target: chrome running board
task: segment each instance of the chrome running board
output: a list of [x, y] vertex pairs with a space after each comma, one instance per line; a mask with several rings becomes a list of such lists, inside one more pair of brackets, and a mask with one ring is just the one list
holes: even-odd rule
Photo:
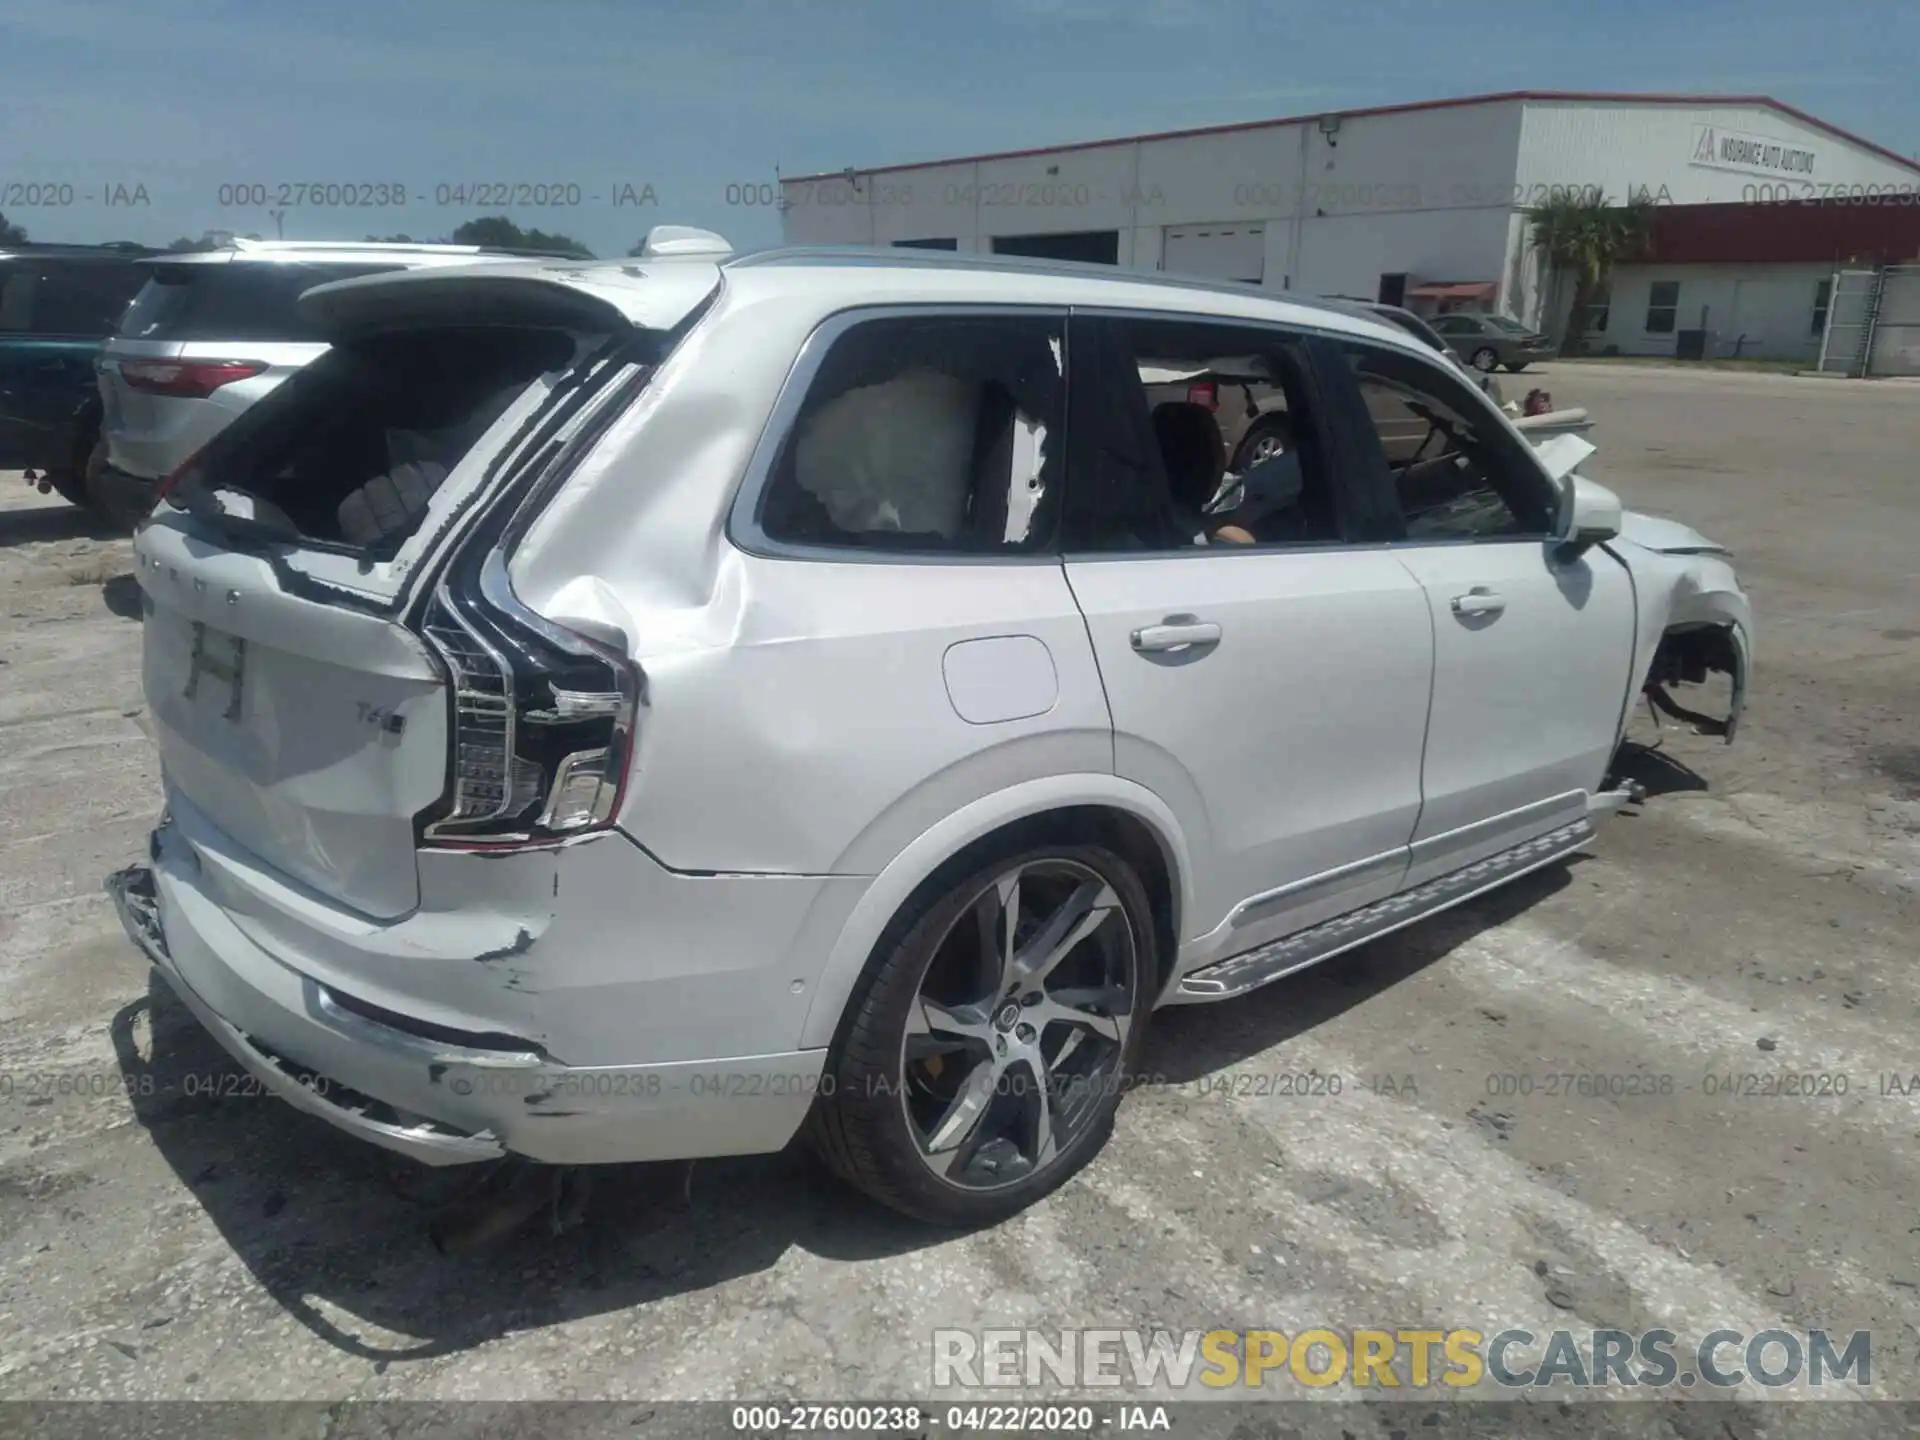
[[1240, 995], [1474, 897], [1576, 850], [1595, 834], [1591, 820], [1583, 818], [1419, 886], [1213, 964], [1185, 976], [1168, 999], [1174, 1003], [1215, 1000]]

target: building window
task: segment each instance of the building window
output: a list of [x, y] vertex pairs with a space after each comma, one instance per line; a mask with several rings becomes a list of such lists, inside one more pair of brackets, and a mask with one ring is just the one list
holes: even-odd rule
[[1656, 281], [1651, 284], [1644, 329], [1648, 334], [1672, 334], [1675, 330], [1680, 285], [1678, 281]]
[[952, 237], [938, 238], [904, 239], [892, 242], [894, 247], [946, 251], [957, 251], [957, 239]]
[[1831, 279], [1822, 279], [1817, 285], [1810, 327], [1810, 334], [1817, 336], [1824, 334], [1831, 299], [1832, 283]]
[[1379, 303], [1404, 307], [1408, 277], [1406, 273], [1382, 273], [1379, 278], [1377, 297]]
[[1582, 333], [1591, 335], [1607, 333], [1611, 299], [1609, 282], [1602, 282], [1593, 291], [1588, 299], [1583, 318]]

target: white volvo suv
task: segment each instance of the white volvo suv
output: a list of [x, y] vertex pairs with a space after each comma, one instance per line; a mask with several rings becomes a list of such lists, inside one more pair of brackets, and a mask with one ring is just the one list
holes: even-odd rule
[[[1348, 308], [1088, 267], [869, 250], [730, 255], [718, 237], [679, 231], [631, 262], [499, 263], [334, 282], [301, 301], [333, 347], [245, 413], [172, 481], [134, 545], [145, 606], [145, 685], [164, 767], [165, 807], [146, 863], [109, 879], [130, 933], [202, 1022], [264, 1085], [353, 1135], [437, 1165], [512, 1155], [567, 1165], [777, 1151], [805, 1127], [833, 1167], [883, 1202], [943, 1224], [991, 1222], [1053, 1188], [1099, 1149], [1156, 1007], [1234, 997], [1565, 856], [1630, 792], [1607, 783], [1630, 705], [1648, 684], [1731, 673], [1730, 738], [1747, 682], [1751, 615], [1724, 553], [1684, 526], [1637, 516], [1572, 467], [1593, 448], [1572, 435], [1535, 448], [1463, 375], [1400, 328]], [[1151, 376], [1228, 361], [1285, 397], [1288, 448], [1229, 475], [1206, 407], [1148, 403]]]

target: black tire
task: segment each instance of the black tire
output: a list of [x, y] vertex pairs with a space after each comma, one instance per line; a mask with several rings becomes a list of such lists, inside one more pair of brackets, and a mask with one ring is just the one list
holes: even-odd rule
[[58, 471], [47, 471], [40, 476], [62, 499], [79, 508], [91, 510], [91, 505], [82, 478], [71, 473]]
[[1291, 442], [1291, 428], [1283, 416], [1270, 416], [1257, 421], [1242, 438], [1233, 458], [1232, 469], [1235, 474], [1242, 474], [1253, 463], [1263, 441], [1276, 440], [1282, 449]]
[[69, 464], [62, 473], [48, 475], [48, 479], [60, 495], [72, 504], [101, 517], [104, 513], [93, 497], [91, 481], [97, 470], [105, 462], [106, 446], [100, 431], [100, 403], [96, 397], [81, 407], [74, 417], [72, 433], [74, 437]]
[[1499, 367], [1498, 353], [1490, 346], [1483, 346], [1472, 352], [1469, 362], [1473, 368], [1484, 373], [1491, 373]]
[[114, 505], [103, 497], [97, 485], [98, 478], [107, 461], [108, 447], [103, 437], [92, 445], [85, 464], [82, 484], [84, 499], [77, 502], [118, 529], [131, 531], [141, 517], [121, 514]]
[[[1161, 971], [1151, 906], [1144, 886], [1128, 862], [1103, 846], [1057, 842], [989, 855], [957, 880], [900, 915], [881, 940], [850, 1000], [823, 1072], [821, 1094], [809, 1119], [809, 1139], [830, 1169], [853, 1186], [891, 1208], [928, 1223], [959, 1229], [996, 1224], [1044, 1197], [1084, 1166], [1104, 1145], [1128, 1077], [1136, 1069]], [[1087, 1119], [1051, 1160], [1012, 1184], [986, 1191], [957, 1186], [932, 1173], [911, 1133], [902, 1098], [901, 1058], [910, 1009], [919, 1001], [922, 982], [950, 930], [999, 875], [1013, 868], [1044, 861], [1064, 861], [1093, 871], [1112, 888], [1133, 933], [1136, 977], [1133, 1013], [1110, 1082], [1096, 1087]]]

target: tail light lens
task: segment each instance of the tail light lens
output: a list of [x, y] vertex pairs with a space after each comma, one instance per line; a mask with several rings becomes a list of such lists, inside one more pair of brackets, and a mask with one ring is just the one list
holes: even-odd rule
[[497, 552], [486, 561], [474, 592], [443, 583], [424, 614], [420, 631], [446, 664], [452, 684], [452, 781], [446, 813], [425, 828], [424, 843], [462, 848], [536, 844], [609, 827], [616, 816], [629, 768], [643, 676], [622, 650], [537, 616], [514, 599]]
[[1188, 403], [1200, 406], [1211, 412], [1219, 410], [1218, 385], [1213, 382], [1197, 382], [1189, 385], [1187, 396]]
[[129, 388], [147, 393], [179, 398], [207, 398], [223, 386], [261, 374], [269, 367], [263, 362], [248, 360], [147, 360], [123, 359], [118, 362], [119, 376]]

